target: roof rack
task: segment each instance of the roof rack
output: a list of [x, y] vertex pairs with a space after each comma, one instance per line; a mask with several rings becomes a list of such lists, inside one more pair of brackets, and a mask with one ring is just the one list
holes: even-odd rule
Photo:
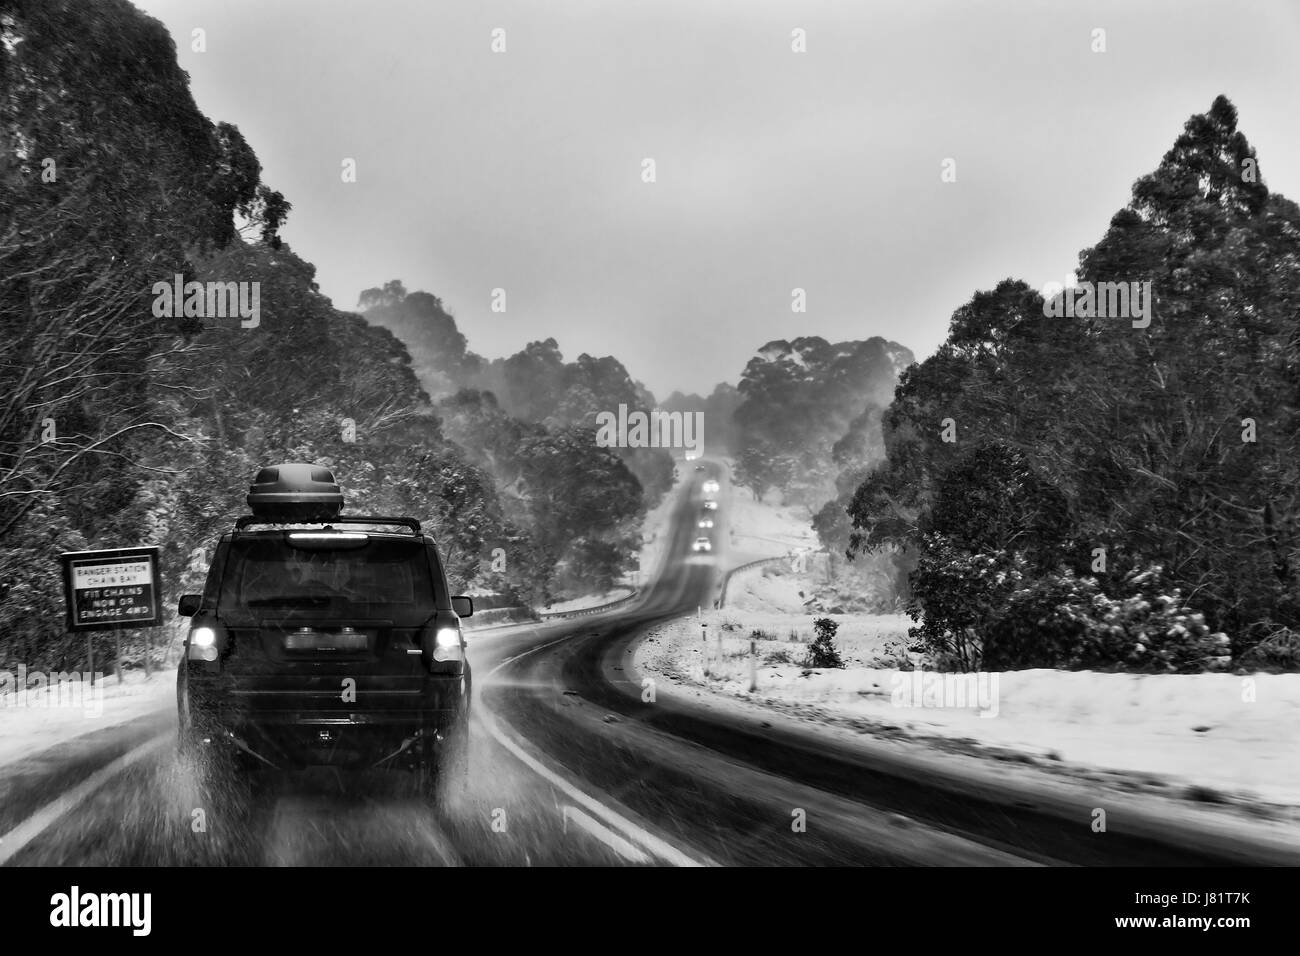
[[421, 531], [421, 523], [416, 518], [401, 516], [342, 516], [316, 521], [276, 521], [253, 515], [246, 515], [238, 518], [236, 522], [236, 529], [240, 530], [253, 525], [262, 525], [275, 526], [291, 524], [301, 525], [326, 526], [345, 524], [396, 525], [406, 527], [416, 534]]

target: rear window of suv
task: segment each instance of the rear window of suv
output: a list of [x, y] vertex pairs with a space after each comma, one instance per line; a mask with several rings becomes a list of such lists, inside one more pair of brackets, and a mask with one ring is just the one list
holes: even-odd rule
[[288, 534], [233, 539], [222, 578], [218, 612], [261, 619], [280, 617], [369, 617], [417, 625], [435, 612], [436, 604], [434, 577], [423, 541], [373, 537], [359, 546], [353, 541], [336, 548], [317, 543], [308, 548], [293, 545]]

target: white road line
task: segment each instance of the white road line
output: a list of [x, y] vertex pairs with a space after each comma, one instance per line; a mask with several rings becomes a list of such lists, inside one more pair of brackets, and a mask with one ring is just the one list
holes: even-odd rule
[[636, 847], [598, 822], [578, 808], [566, 804], [562, 810], [567, 832], [567, 821], [572, 820], [583, 830], [632, 863], [645, 863], [651, 859]]
[[169, 741], [175, 739], [174, 732], [168, 731], [160, 734], [119, 757], [32, 814], [21, 823], [0, 838], [0, 865], [5, 864], [58, 819], [77, 807], [111, 779]]
[[[591, 813], [619, 832], [627, 839], [649, 851], [653, 855], [670, 864], [683, 867], [695, 867], [703, 865], [685, 853], [604, 805], [579, 789], [535, 759], [499, 728], [494, 720], [480, 709], [477, 715], [485, 728], [498, 742], [529, 768]], [[489, 678], [503, 667], [528, 655], [563, 642], [567, 637], [540, 645], [502, 662], [488, 673]]]
[[[504, 667], [538, 651], [548, 648], [568, 640], [568, 636], [540, 645], [538, 645], [528, 650], [499, 662], [498, 665], [488, 672], [488, 677], [491, 677]], [[534, 629], [535, 636], [541, 636], [536, 634]]]

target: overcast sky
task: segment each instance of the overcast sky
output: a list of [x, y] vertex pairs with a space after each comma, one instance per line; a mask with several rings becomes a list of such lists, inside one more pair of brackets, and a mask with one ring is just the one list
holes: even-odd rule
[[[1300, 8], [1293, 0], [1060, 2], [881, 2], [464, 0], [136, 0], [171, 30], [201, 110], [239, 127], [264, 165], [264, 180], [295, 206], [283, 236], [318, 269], [320, 288], [341, 308], [354, 309], [361, 290], [393, 278], [441, 297], [477, 353], [507, 356], [532, 340], [555, 336], [566, 356], [614, 354], [661, 398], [674, 389], [707, 392], [720, 380], [736, 381], [751, 353], [768, 340], [818, 334], [833, 341], [885, 335], [926, 356], [943, 340], [952, 310], [1008, 275], [1040, 286], [1064, 278], [1126, 200], [1133, 180], [1155, 167], [1192, 112], [1204, 112], [1221, 91], [1234, 101], [1269, 188], [1300, 200]], [[807, 290], [807, 313], [790, 310], [795, 286]], [[493, 288], [506, 289], [506, 313], [491, 312]], [[343, 159], [356, 159], [357, 182], [341, 182]], [[191, 30], [206, 30], [206, 53], [191, 51]], [[957, 182], [940, 181], [944, 159], [956, 159]], [[505, 29], [506, 53], [491, 52], [493, 28]], [[807, 53], [791, 52], [795, 28], [806, 31]], [[1105, 29], [1106, 53], [1092, 53], [1094, 27]], [[644, 158], [655, 160], [657, 182], [642, 182]]]

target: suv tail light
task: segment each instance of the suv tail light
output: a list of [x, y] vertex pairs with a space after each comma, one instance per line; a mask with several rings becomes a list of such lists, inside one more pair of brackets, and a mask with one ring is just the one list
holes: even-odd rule
[[214, 621], [195, 624], [191, 629], [187, 641], [187, 659], [193, 661], [216, 663], [227, 642], [225, 627]]
[[430, 672], [453, 675], [457, 675], [463, 673], [464, 651], [463, 640], [458, 621], [453, 617], [444, 617], [440, 615], [424, 627], [421, 633], [420, 640], [424, 660]]
[[435, 629], [433, 659], [439, 662], [463, 660], [460, 627], [443, 625]]

